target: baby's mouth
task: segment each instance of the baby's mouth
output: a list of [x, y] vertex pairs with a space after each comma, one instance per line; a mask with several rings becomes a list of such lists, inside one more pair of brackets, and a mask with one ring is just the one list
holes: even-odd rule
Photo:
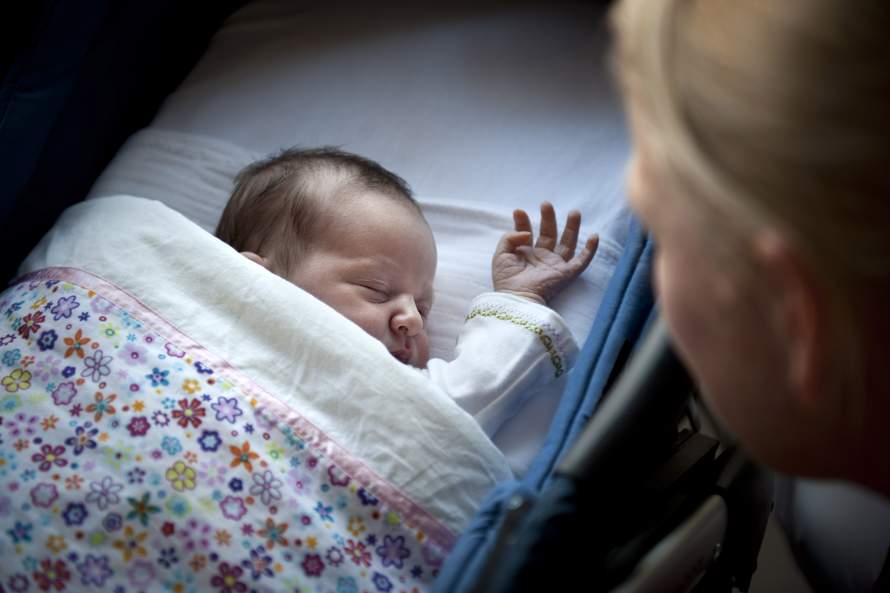
[[396, 351], [391, 351], [391, 354], [401, 362], [404, 364], [409, 364], [410, 358], [410, 350], [406, 349]]

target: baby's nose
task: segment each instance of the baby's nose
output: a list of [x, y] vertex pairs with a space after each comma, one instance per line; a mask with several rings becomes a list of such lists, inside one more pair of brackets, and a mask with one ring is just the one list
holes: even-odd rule
[[413, 299], [405, 299], [391, 319], [391, 328], [396, 333], [409, 336], [413, 336], [419, 333], [423, 328], [423, 319], [414, 303]]

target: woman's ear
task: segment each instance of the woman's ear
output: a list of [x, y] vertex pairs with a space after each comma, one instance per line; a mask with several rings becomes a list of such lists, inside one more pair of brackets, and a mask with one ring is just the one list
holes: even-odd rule
[[787, 375], [788, 386], [800, 405], [808, 407], [824, 405], [827, 385], [826, 369], [829, 335], [829, 321], [823, 285], [813, 276], [811, 268], [794, 249], [792, 242], [773, 231], [767, 231], [758, 236], [755, 242], [755, 257], [765, 276], [762, 280], [767, 283], [773, 304], [773, 320], [777, 325], [776, 330], [785, 336], [783, 344], [786, 349]]
[[268, 259], [253, 252], [249, 252], [245, 251], [240, 253], [242, 255], [251, 261], [260, 265], [271, 272], [271, 263]]

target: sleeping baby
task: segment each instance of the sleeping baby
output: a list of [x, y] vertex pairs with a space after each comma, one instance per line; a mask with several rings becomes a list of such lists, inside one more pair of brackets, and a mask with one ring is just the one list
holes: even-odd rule
[[560, 239], [553, 205], [542, 204], [540, 234], [534, 243], [531, 223], [526, 211], [514, 211], [515, 231], [504, 234], [497, 246], [492, 260], [493, 291], [474, 298], [451, 361], [430, 358], [427, 320], [434, 300], [433, 285], [438, 260], [433, 234], [405, 181], [371, 160], [332, 148], [303, 150], [291, 149], [246, 167], [235, 180], [235, 188], [218, 225], [216, 235], [251, 260], [312, 294], [379, 340], [396, 360], [421, 370], [479, 422], [489, 436], [517, 412], [533, 389], [563, 376], [570, 367], [578, 348], [561, 318], [545, 304], [587, 268], [597, 248], [597, 236], [590, 237], [576, 255], [581, 214], [571, 211]]

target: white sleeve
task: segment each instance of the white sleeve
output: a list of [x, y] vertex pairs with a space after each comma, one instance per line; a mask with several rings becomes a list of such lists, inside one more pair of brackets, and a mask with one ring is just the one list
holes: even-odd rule
[[576, 358], [578, 347], [569, 329], [561, 317], [550, 308], [513, 295], [493, 292], [480, 295], [472, 301], [466, 322], [459, 335], [454, 360], [449, 362], [439, 359], [430, 359], [427, 369], [430, 379], [448, 394], [465, 410], [473, 416], [488, 435], [492, 436], [504, 422], [516, 414], [533, 389], [555, 380], [567, 373]]

